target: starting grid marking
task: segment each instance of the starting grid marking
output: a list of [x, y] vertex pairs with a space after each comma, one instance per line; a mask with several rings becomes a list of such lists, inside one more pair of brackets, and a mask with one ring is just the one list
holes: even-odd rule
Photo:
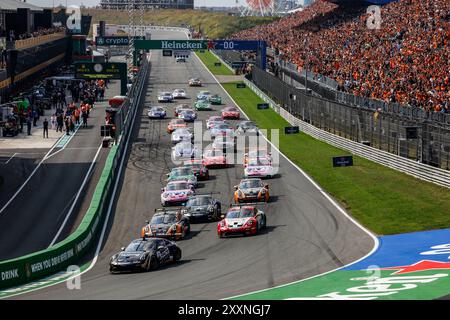
[[77, 132], [81, 125], [81, 123], [75, 126], [75, 131], [71, 134], [70, 135], [64, 134], [65, 135], [61, 137], [56, 146], [56, 148], [63, 148], [71, 139]]

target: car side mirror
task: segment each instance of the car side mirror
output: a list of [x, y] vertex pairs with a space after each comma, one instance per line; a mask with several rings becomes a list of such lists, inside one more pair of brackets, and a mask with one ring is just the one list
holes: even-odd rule
[[234, 186], [234, 190], [238, 190], [238, 186]]
[[169, 177], [170, 175], [170, 173], [167, 173], [166, 176]]
[[161, 188], [161, 192], [164, 192], [164, 188]]
[[265, 186], [266, 189], [269, 189], [269, 185], [267, 183]]
[[150, 223], [149, 220], [145, 220], [145, 223], [148, 224]]
[[124, 251], [125, 249], [125, 247], [121, 247], [121, 251]]
[[163, 250], [164, 248], [164, 246], [158, 246], [157, 248], [158, 252], [159, 250]]
[[223, 219], [225, 218], [225, 215], [222, 214], [220, 217]]

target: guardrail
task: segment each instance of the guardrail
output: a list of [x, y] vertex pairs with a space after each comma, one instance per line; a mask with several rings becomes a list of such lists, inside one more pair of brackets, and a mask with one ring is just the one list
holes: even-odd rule
[[141, 94], [150, 68], [149, 64], [146, 60], [140, 70], [136, 81], [130, 91], [130, 97], [131, 107], [125, 118], [125, 124], [118, 140], [118, 143], [111, 148], [107, 158], [101, 175], [96, 187], [88, 210], [77, 229], [65, 239], [47, 249], [21, 257], [1, 262], [0, 263], [0, 288], [15, 286], [21, 284], [50, 275], [62, 270], [68, 266], [77, 262], [87, 251], [92, 244], [96, 234], [100, 227], [100, 223], [105, 215], [106, 209], [110, 199], [114, 181], [119, 178], [118, 166], [122, 158], [125, 154], [125, 142], [127, 138], [131, 133], [131, 128], [132, 120], [136, 115], [141, 98]]
[[248, 79], [244, 79], [245, 84], [249, 87], [262, 99], [269, 104], [271, 108], [275, 110], [281, 116], [292, 125], [299, 126], [300, 130], [309, 135], [317, 139], [325, 142], [339, 148], [347, 150], [353, 154], [405, 173], [419, 179], [445, 187], [450, 188], [450, 171], [437, 168], [380, 150], [339, 136], [320, 129], [308, 123], [297, 118], [281, 107], [277, 104]]

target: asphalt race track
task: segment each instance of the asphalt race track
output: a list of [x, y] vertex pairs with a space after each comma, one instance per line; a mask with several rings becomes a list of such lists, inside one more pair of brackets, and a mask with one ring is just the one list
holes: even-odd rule
[[[263, 208], [267, 215], [268, 229], [258, 236], [221, 239], [217, 237], [216, 222], [192, 224], [190, 237], [178, 242], [183, 251], [182, 261], [148, 273], [136, 273], [110, 274], [108, 269], [110, 256], [138, 237], [145, 220], [150, 219], [154, 209], [160, 207], [160, 188], [165, 185], [165, 174], [174, 166], [170, 158], [171, 143], [170, 136], [165, 130], [169, 120], [149, 120], [146, 115], [147, 108], [142, 105], [140, 115], [135, 124], [133, 140], [115, 209], [111, 217], [112, 222], [96, 264], [91, 270], [81, 276], [81, 290], [68, 290], [64, 283], [15, 297], [15, 299], [220, 299], [305, 278], [334, 269], [354, 261], [370, 252], [374, 244], [373, 239], [346, 217], [327, 199], [293, 166], [280, 155], [280, 175], [268, 181], [272, 200]], [[154, 51], [151, 58], [152, 68], [146, 94], [146, 105], [155, 104], [157, 91], [170, 91], [176, 88], [186, 88], [191, 104], [198, 90], [207, 90], [221, 95], [224, 104], [232, 105], [231, 101], [197, 57], [191, 56], [186, 63], [175, 63], [174, 57], [163, 57], [161, 51]], [[243, 176], [242, 164], [230, 168], [210, 170], [211, 179], [197, 189], [197, 193], [216, 192], [215, 196], [221, 200], [224, 212], [232, 200], [233, 188]], [[162, 32], [152, 33], [152, 39], [185, 39], [184, 33]], [[189, 88], [186, 81], [192, 77], [199, 77], [203, 82], [203, 88]], [[212, 114], [217, 115], [222, 106], [214, 106], [215, 111], [198, 113], [202, 121]], [[169, 117], [173, 117], [173, 109], [179, 102], [166, 104]]]

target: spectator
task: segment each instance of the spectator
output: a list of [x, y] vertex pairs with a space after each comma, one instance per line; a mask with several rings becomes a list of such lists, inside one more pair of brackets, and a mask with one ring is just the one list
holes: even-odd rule
[[381, 8], [382, 22], [380, 30], [369, 29], [366, 24], [367, 20], [366, 7], [337, 5], [323, 0], [318, 0], [303, 10], [287, 16], [275, 22], [239, 32], [232, 38], [264, 40], [279, 53], [279, 58], [297, 65], [300, 70], [308, 70], [335, 79], [339, 84], [339, 89], [356, 95], [388, 102], [394, 102], [437, 112], [449, 112], [445, 105], [450, 99], [449, 71], [450, 51], [449, 45], [450, 33], [448, 25], [449, 2], [440, 0], [401, 0], [389, 3]]

